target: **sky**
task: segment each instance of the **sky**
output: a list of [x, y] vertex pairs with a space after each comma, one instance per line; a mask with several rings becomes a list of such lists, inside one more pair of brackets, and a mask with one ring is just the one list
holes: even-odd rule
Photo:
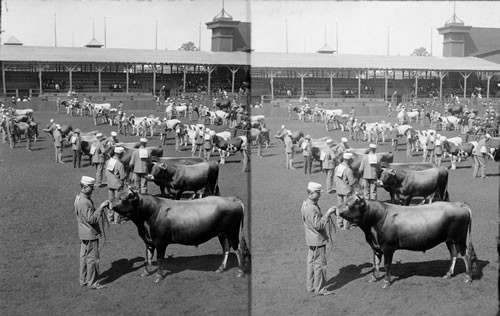
[[[252, 23], [252, 47], [255, 51], [278, 52], [302, 52], [315, 52], [326, 42], [334, 49], [338, 48], [339, 54], [364, 54], [387, 55], [389, 45], [389, 55], [410, 55], [414, 49], [423, 46], [430, 52], [435, 56], [442, 56], [442, 37], [436, 30], [452, 17], [455, 4], [456, 15], [468, 25], [476, 27], [491, 27], [500, 28], [500, 1], [378, 1], [308, 1], [224, 0], [225, 9], [236, 20]], [[104, 18], [106, 18], [106, 47], [111, 48], [123, 48], [162, 49], [177, 50], [184, 42], [191, 41], [199, 45], [201, 22], [201, 50], [210, 51], [211, 31], [204, 25], [221, 11], [223, 0], [1, 0], [2, 4], [2, 43], [13, 35], [26, 45], [41, 46], [53, 46], [56, 36], [57, 46], [82, 47], [93, 38], [93, 24], [95, 29], [95, 38], [104, 45]], [[158, 39], [155, 45], [156, 20], [158, 24]], [[55, 35], [54, 19], [58, 27]]]

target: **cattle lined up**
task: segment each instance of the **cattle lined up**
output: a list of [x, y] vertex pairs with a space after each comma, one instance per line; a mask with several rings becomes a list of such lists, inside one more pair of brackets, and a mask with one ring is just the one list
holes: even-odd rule
[[[494, 137], [498, 134], [499, 116], [491, 107], [487, 109], [484, 118], [478, 118], [478, 112], [460, 108], [445, 109], [443, 115], [437, 111], [426, 112], [423, 108], [411, 110], [398, 109], [397, 123], [358, 121], [353, 112], [348, 116], [340, 109], [324, 109], [305, 105], [301, 107], [289, 106], [289, 121], [296, 112], [301, 122], [324, 122], [327, 132], [334, 128], [346, 134], [337, 144], [330, 136], [315, 138], [299, 130], [291, 131], [283, 126], [274, 137], [284, 144], [287, 161], [291, 159], [292, 163], [287, 163], [287, 169], [293, 169], [293, 157], [296, 150], [304, 155], [304, 172], [307, 173], [307, 161], [317, 162], [326, 175], [326, 192], [335, 193], [332, 178], [342, 177], [340, 181], [350, 188], [347, 200], [339, 201], [337, 215], [362, 229], [374, 253], [374, 271], [373, 280], [379, 280], [379, 268], [382, 255], [384, 256], [386, 274], [383, 288], [391, 285], [390, 268], [394, 252], [398, 249], [425, 251], [441, 243], [447, 243], [451, 258], [450, 268], [444, 277], [449, 278], [453, 275], [457, 255], [463, 255], [466, 268], [465, 282], [471, 282], [477, 267], [476, 262], [477, 258], [470, 236], [472, 228], [472, 212], [469, 206], [461, 202], [449, 202], [453, 195], [448, 186], [449, 170], [441, 165], [442, 158], [450, 157], [450, 170], [456, 169], [456, 163], [471, 157], [475, 160], [473, 177], [485, 177], [485, 164], [488, 158], [500, 161], [500, 138]], [[406, 140], [407, 156], [411, 158], [416, 152], [423, 151], [423, 162], [394, 162], [392, 152], [375, 153], [376, 145], [389, 141], [395, 152], [402, 140]], [[372, 180], [366, 176], [366, 165], [374, 166], [376, 184], [387, 191], [391, 198], [389, 203], [377, 201], [368, 185]], [[371, 141], [370, 148], [351, 148], [348, 141]], [[444, 131], [462, 133], [462, 136], [447, 137], [440, 134]], [[344, 178], [344, 167], [351, 169], [353, 181]], [[417, 129], [417, 124], [423, 127], [426, 117], [431, 129]], [[422, 198], [421, 206], [410, 206], [415, 198]], [[470, 135], [475, 140], [469, 140]]]
[[[216, 124], [221, 117], [221, 124], [229, 125], [228, 113], [218, 109], [206, 112], [207, 121], [199, 116], [199, 124], [189, 124], [181, 121], [189, 112], [187, 108], [176, 106], [174, 118], [168, 119], [151, 115], [142, 117], [128, 116], [120, 109], [112, 108], [110, 103], [98, 104], [85, 101], [81, 103], [62, 101], [60, 105], [66, 106], [68, 116], [76, 115], [93, 117], [95, 125], [103, 124], [118, 125], [118, 132], [111, 132], [110, 136], [103, 135], [100, 131], [82, 131], [69, 125], [59, 125], [52, 119], [44, 130], [53, 139], [56, 150], [56, 162], [62, 163], [62, 152], [65, 142], [70, 143], [74, 154], [74, 167], [80, 167], [81, 156], [87, 156], [90, 163], [97, 167], [96, 187], [105, 187], [104, 172], [107, 176], [115, 173], [115, 166], [123, 165], [124, 174], [116, 174], [120, 183], [121, 198], [117, 196], [112, 197], [110, 188], [110, 209], [137, 225], [141, 238], [155, 230], [153, 239], [143, 237], [148, 253], [146, 272], [150, 272], [152, 254], [156, 251], [159, 267], [155, 282], [164, 277], [162, 270], [165, 249], [168, 244], [198, 245], [218, 236], [224, 253], [224, 258], [217, 272], [225, 271], [230, 249], [235, 250], [238, 258], [239, 276], [244, 276], [245, 261], [250, 257], [243, 233], [244, 204], [240, 199], [233, 197], [219, 197], [223, 191], [219, 186], [219, 169], [228, 155], [239, 151], [243, 157], [244, 170], [248, 171], [247, 145], [250, 126], [248, 113], [238, 106], [232, 107], [229, 101], [229, 110], [238, 111], [237, 123], [229, 130], [217, 134], [205, 124]], [[38, 130], [29, 131], [30, 123], [34, 125], [34, 111], [2, 108], [2, 129], [4, 138], [16, 142], [23, 135], [29, 145], [32, 138], [38, 136]], [[167, 135], [174, 131], [176, 140], [176, 150], [181, 151], [183, 146], [191, 146], [192, 157], [164, 157]], [[147, 180], [159, 186], [161, 199], [147, 194]], [[125, 143], [118, 140], [119, 135], [129, 134], [141, 137], [140, 142]], [[148, 138], [152, 138], [159, 134], [163, 146], [147, 146]], [[218, 149], [221, 159], [220, 163], [210, 160], [210, 154]], [[130, 209], [138, 200], [142, 201], [140, 214], [136, 213], [137, 208]], [[180, 200], [187, 196], [196, 201], [184, 200], [172, 203], [164, 197]], [[18, 134], [17, 130], [27, 125], [25, 134]], [[165, 210], [161, 207], [147, 208], [147, 205], [165, 205]], [[208, 154], [201, 157], [195, 155], [197, 150]], [[211, 144], [211, 148], [206, 148], [207, 143]], [[160, 221], [157, 216], [163, 217]]]

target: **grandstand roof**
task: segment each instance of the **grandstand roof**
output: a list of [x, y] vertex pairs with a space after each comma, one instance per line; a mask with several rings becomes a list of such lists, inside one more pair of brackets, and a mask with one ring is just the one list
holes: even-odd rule
[[187, 51], [151, 50], [131, 49], [109, 48], [102, 48], [98, 49], [83, 47], [53, 47], [31, 46], [6, 46], [0, 46], [0, 61], [7, 62], [13, 62], [54, 63], [112, 63], [143, 64], [173, 64], [214, 65], [249, 65], [250, 61], [250, 54], [243, 52], [221, 52]]
[[474, 57], [443, 57], [421, 56], [391, 56], [369, 55], [348, 55], [308, 53], [279, 53], [253, 52], [251, 58], [252, 68], [259, 68], [280, 69], [287, 68], [310, 69], [348, 69], [371, 70], [381, 69], [394, 70], [406, 70], [465, 71], [483, 71], [496, 72], [500, 71], [500, 64], [495, 63], [482, 59]]

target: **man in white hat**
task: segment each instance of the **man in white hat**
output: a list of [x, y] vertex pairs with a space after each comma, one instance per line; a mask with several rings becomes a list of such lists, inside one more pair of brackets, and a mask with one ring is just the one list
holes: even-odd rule
[[488, 154], [493, 160], [492, 154], [490, 153], [489, 142], [492, 136], [488, 133], [481, 137], [479, 141], [473, 152], [474, 165], [473, 174], [473, 178], [479, 177], [478, 172], [480, 169], [481, 178], [486, 178], [485, 169], [486, 168], [485, 163], [485, 158]]
[[[353, 175], [353, 172], [350, 166], [352, 162], [353, 157], [352, 153], [346, 152], [342, 154], [342, 162], [335, 168], [334, 177], [335, 184], [337, 196], [338, 206], [345, 202], [346, 198], [353, 190], [356, 180]], [[337, 215], [337, 226], [345, 230], [350, 228], [349, 222]]]
[[192, 153], [193, 158], [195, 156], [197, 151], [199, 150], [198, 158], [199, 157], [201, 157], [203, 149], [204, 137], [204, 127], [203, 125], [199, 125], [198, 128], [195, 133], [194, 138], [195, 141]]
[[309, 182], [307, 188], [307, 199], [303, 201], [301, 212], [303, 222], [305, 230], [305, 238], [308, 249], [307, 263], [306, 286], [308, 292], [314, 292], [319, 295], [330, 295], [334, 293], [327, 290], [325, 286], [327, 280], [326, 265], [327, 267], [326, 256], [326, 245], [330, 242], [334, 242], [330, 238], [332, 231], [335, 232], [335, 226], [330, 219], [331, 214], [335, 212], [336, 208], [332, 207], [323, 215], [318, 205], [322, 190], [322, 186], [314, 182]]
[[[124, 147], [115, 147], [111, 154], [110, 158], [106, 164], [106, 174], [109, 199], [111, 201], [118, 197], [117, 192], [121, 191], [123, 187], [127, 175], [123, 164], [120, 160], [124, 153]], [[113, 222], [118, 225], [120, 221], [119, 216], [120, 215], [109, 209], [108, 208], [107, 215], [109, 222]]]
[[349, 147], [348, 143], [347, 145], [348, 140], [346, 137], [342, 137], [341, 140], [341, 142], [334, 146], [333, 149], [334, 153], [338, 156], [336, 157], [341, 157], [341, 156]]
[[287, 135], [285, 135], [284, 140], [285, 147], [286, 161], [287, 169], [295, 170], [296, 168], [293, 167], [294, 151], [294, 147], [293, 142], [291, 136], [292, 136], [292, 132], [291, 131], [287, 131]]
[[80, 183], [81, 191], [76, 197], [74, 204], [75, 212], [77, 219], [79, 237], [81, 241], [79, 279], [80, 286], [86, 286], [92, 289], [101, 289], [105, 286], [98, 284], [99, 264], [99, 237], [103, 235], [102, 217], [104, 208], [110, 207], [110, 201], [106, 199], [96, 210], [91, 198], [95, 185], [95, 179], [87, 176], [82, 176]]
[[324, 153], [322, 153], [322, 169], [326, 171], [326, 188], [329, 195], [335, 191], [334, 186], [333, 179], [333, 175], [336, 163], [336, 156], [334, 151], [332, 147], [334, 143], [330, 137], [326, 142], [327, 147], [324, 149]]
[[430, 131], [426, 141], [426, 148], [423, 155], [423, 162], [426, 162], [427, 157], [429, 157], [429, 162], [432, 162], [434, 159], [435, 141], [434, 131]]
[[71, 138], [71, 143], [73, 154], [73, 165], [75, 169], [78, 165], [78, 168], [81, 168], [81, 135], [80, 137], [81, 132], [80, 129], [75, 129], [75, 130]]
[[134, 179], [135, 186], [140, 190], [140, 193], [148, 193], [147, 182], [147, 176], [152, 166], [150, 150], [146, 148], [147, 142], [147, 138], [140, 138], [140, 145], [138, 149], [134, 150], [129, 165], [135, 176]]
[[2, 143], [5, 144], [6, 144], [8, 140], [10, 144], [11, 141], [10, 138], [10, 121], [8, 116], [4, 114], [2, 114], [2, 116], [0, 118], [0, 125], [2, 132], [3, 137], [2, 138]]
[[94, 164], [96, 168], [96, 181], [98, 187], [104, 187], [103, 180], [104, 170], [105, 158], [104, 156], [105, 152], [105, 148], [103, 144], [103, 139], [104, 137], [102, 133], [96, 133], [96, 140], [91, 146], [90, 153], [92, 156], [92, 164]]
[[208, 161], [210, 159], [212, 148], [213, 150], [213, 139], [214, 135], [216, 135], [215, 131], [209, 130], [207, 129], [204, 136], [203, 153], [204, 158]]
[[113, 131], [109, 134], [111, 135], [105, 139], [103, 143], [105, 147], [114, 147], [119, 141], [117, 137], [117, 132]]
[[376, 144], [369, 144], [369, 153], [363, 156], [360, 166], [359, 171], [362, 176], [363, 184], [364, 198], [368, 199], [377, 200], [377, 178], [378, 172], [380, 168], [380, 162], [375, 152], [377, 147]]
[[63, 164], [62, 157], [63, 140], [61, 132], [61, 126], [58, 124], [56, 124], [56, 128], [53, 132], [54, 141], [55, 155], [56, 163], [60, 163]]
[[306, 135], [304, 140], [301, 146], [303, 154], [304, 160], [304, 173], [307, 174], [307, 173], [311, 174], [312, 164], [312, 148], [311, 137], [310, 135]]

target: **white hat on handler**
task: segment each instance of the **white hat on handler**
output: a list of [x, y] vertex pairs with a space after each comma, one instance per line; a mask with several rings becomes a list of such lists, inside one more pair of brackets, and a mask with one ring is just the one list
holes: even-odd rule
[[147, 139], [145, 138], [140, 138], [140, 142], [143, 143], [147, 143]]
[[124, 148], [122, 147], [115, 147], [114, 149], [114, 153], [122, 153], [124, 152]]
[[377, 145], [375, 144], [369, 144], [369, 148], [376, 149], [377, 147]]
[[61, 125], [57, 124], [56, 123], [56, 128], [59, 129], [61, 129]]
[[281, 125], [281, 129], [284, 129], [285, 127], [285, 125]]
[[287, 133], [288, 135], [292, 135], [292, 131], [290, 130], [288, 130]]
[[489, 139], [490, 137], [491, 139], [491, 135], [488, 133], [484, 136]]
[[50, 123], [53, 123], [54, 121], [54, 119], [50, 119]]
[[95, 185], [95, 181], [97, 181], [93, 178], [88, 176], [82, 176], [81, 180], [81, 184], [89, 186], [93, 186]]
[[100, 138], [103, 137], [103, 134], [101, 133], [97, 133], [96, 136], [96, 138]]
[[322, 187], [322, 185], [318, 183], [313, 182], [309, 182], [307, 188], [309, 191], [316, 192], [323, 192]]
[[353, 157], [352, 153], [345, 152], [344, 154], [343, 152], [343, 158], [344, 160], [348, 159], [352, 159]]
[[113, 130], [110, 134], [111, 136], [116, 137], [117, 135], [118, 134], [114, 131]]
[[330, 138], [326, 140], [326, 144], [328, 145], [333, 144], [333, 139]]
[[345, 142], [344, 143], [348, 141], [348, 140], [346, 137], [342, 137], [341, 140], [341, 142]]

